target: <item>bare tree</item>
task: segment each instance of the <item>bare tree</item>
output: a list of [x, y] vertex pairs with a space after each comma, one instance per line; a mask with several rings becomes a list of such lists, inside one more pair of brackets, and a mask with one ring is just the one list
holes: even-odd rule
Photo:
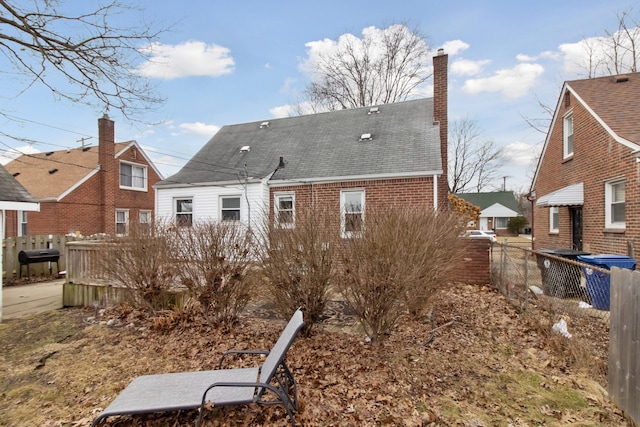
[[479, 192], [486, 188], [490, 182], [497, 178], [497, 171], [503, 163], [502, 149], [497, 146], [494, 141], [484, 138], [483, 132], [478, 126], [475, 120], [466, 117], [449, 123], [449, 183], [452, 193], [471, 191]]
[[91, 2], [78, 2], [84, 10], [73, 14], [65, 13], [64, 3], [57, 0], [30, 1], [0, 0], [0, 54], [7, 60], [1, 72], [16, 82], [20, 81], [24, 84], [13, 96], [18, 96], [33, 86], [39, 84], [49, 89], [55, 97], [75, 103], [79, 102], [102, 109], [109, 108], [120, 111], [125, 117], [135, 117], [135, 113], [149, 108], [163, 100], [155, 96], [153, 89], [145, 77], [132, 71], [145, 58], [140, 48], [153, 42], [160, 33], [139, 20], [129, 26], [121, 24], [131, 9], [115, 0], [104, 5]]
[[429, 48], [423, 36], [416, 30], [410, 30], [404, 25], [396, 24], [380, 30], [369, 28], [364, 31], [362, 39], [350, 34], [342, 35], [337, 42], [327, 49], [313, 54], [309, 62], [312, 76], [306, 91], [309, 100], [321, 110], [332, 110], [358, 107], [402, 101], [413, 95], [418, 88], [430, 78], [429, 65]]

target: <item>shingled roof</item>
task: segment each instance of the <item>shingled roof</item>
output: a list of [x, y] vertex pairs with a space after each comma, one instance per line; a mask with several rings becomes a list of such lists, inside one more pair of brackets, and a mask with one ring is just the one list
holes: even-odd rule
[[588, 79], [569, 81], [566, 84], [574, 93], [578, 97], [618, 136], [636, 144], [640, 144], [640, 124], [637, 114], [629, 114], [633, 112], [640, 112], [640, 72]]
[[0, 165], [0, 201], [7, 202], [14, 202], [37, 203], [36, 199], [25, 189], [23, 185], [18, 182], [4, 167]]
[[514, 211], [518, 212], [518, 205], [513, 191], [497, 191], [495, 192], [465, 193], [456, 193], [456, 196], [478, 207], [483, 210], [497, 203]]
[[261, 179], [270, 177], [272, 181], [313, 182], [336, 179], [355, 179], [385, 177], [429, 176], [442, 173], [442, 162], [440, 150], [439, 125], [433, 122], [433, 98], [378, 105], [372, 112], [371, 107], [367, 107], [225, 126], [176, 174], [158, 183], [157, 187], [165, 187], [195, 184], [234, 182], [244, 173], [245, 167], [250, 178]]
[[[8, 172], [14, 176], [36, 199], [40, 200], [57, 198], [96, 172], [99, 164], [97, 146], [87, 146], [87, 147], [33, 154], [25, 154], [13, 160], [5, 166]], [[115, 143], [116, 153], [132, 142]]]

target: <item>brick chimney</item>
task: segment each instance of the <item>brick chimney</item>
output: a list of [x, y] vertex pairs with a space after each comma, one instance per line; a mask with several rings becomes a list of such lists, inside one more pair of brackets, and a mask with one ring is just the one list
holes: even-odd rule
[[110, 120], [106, 113], [103, 117], [98, 119], [98, 125], [99, 139], [98, 152], [100, 172], [99, 174], [100, 188], [100, 193], [99, 197], [101, 209], [100, 220], [100, 232], [112, 234], [115, 232], [115, 202], [116, 194], [119, 184], [118, 180], [119, 176], [118, 166], [115, 157], [115, 130], [114, 121]]
[[444, 53], [444, 49], [440, 48], [433, 60], [433, 65], [434, 93], [433, 97], [434, 109], [434, 115], [433, 120], [440, 123], [440, 144], [443, 174], [438, 181], [438, 208], [444, 210], [448, 209], [448, 196], [449, 192], [448, 177], [448, 55]]

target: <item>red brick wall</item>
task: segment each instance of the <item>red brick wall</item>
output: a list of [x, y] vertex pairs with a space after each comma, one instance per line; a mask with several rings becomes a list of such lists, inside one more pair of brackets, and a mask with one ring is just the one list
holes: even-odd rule
[[[583, 250], [596, 254], [601, 253], [627, 254], [627, 243], [632, 239], [638, 240], [640, 236], [638, 179], [640, 175], [640, 165], [631, 153], [631, 149], [615, 141], [585, 108], [571, 95], [568, 107], [563, 96], [557, 118], [539, 168], [535, 189], [537, 198], [569, 185], [584, 181], [583, 231]], [[569, 207], [559, 207], [559, 233], [555, 234], [549, 232], [549, 208], [534, 206], [534, 235], [536, 248], [570, 248], [572, 241]], [[626, 204], [626, 227], [625, 231], [605, 229], [605, 181], [624, 177], [626, 182], [625, 200]], [[574, 156], [570, 159], [562, 160], [563, 138], [563, 117], [570, 109], [573, 113], [574, 129]]]
[[433, 209], [433, 178], [408, 178], [402, 179], [368, 180], [349, 182], [343, 182], [324, 184], [311, 184], [275, 187], [270, 187], [270, 212], [273, 212], [274, 193], [283, 192], [295, 192], [295, 206], [314, 206], [335, 211], [337, 220], [340, 216], [340, 192], [344, 189], [365, 189], [365, 206], [373, 208], [392, 205], [400, 205], [415, 206]]
[[452, 281], [470, 284], [487, 284], [491, 283], [490, 270], [490, 256], [491, 244], [489, 239], [465, 239], [464, 248], [464, 255], [456, 268], [454, 269]]

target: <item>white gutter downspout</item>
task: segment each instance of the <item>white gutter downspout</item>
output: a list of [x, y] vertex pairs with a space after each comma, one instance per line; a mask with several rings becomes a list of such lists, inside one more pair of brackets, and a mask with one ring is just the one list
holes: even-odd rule
[[438, 177], [437, 175], [433, 175], [434, 179], [433, 180], [434, 184], [433, 191], [433, 203], [434, 211], [438, 211]]

